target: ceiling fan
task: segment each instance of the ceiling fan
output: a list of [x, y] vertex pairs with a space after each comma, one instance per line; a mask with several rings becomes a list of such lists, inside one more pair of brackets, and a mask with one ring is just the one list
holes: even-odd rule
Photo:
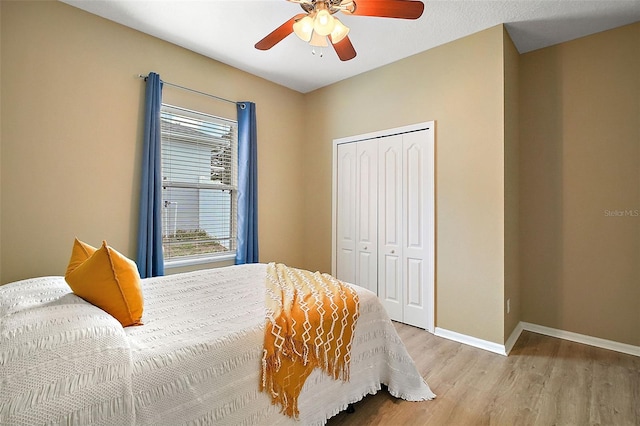
[[255, 47], [260, 50], [268, 50], [292, 33], [313, 46], [324, 47], [331, 43], [339, 58], [343, 61], [347, 61], [356, 57], [356, 52], [348, 36], [349, 29], [333, 15], [339, 12], [349, 15], [407, 19], [417, 19], [422, 15], [424, 8], [424, 2], [415, 0], [286, 0], [291, 2], [300, 4], [305, 13], [297, 14], [277, 28], [257, 43]]

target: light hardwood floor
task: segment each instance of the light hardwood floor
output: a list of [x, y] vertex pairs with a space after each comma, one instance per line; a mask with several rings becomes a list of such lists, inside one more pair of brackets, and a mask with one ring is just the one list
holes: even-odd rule
[[438, 398], [432, 401], [410, 402], [396, 399], [383, 390], [354, 404], [355, 414], [341, 413], [329, 420], [328, 426], [349, 425], [451, 425], [455, 426], [494, 425], [616, 425], [640, 425], [640, 358], [524, 331], [510, 354], [506, 357], [434, 336], [426, 331], [395, 322], [397, 330], [423, 376]]

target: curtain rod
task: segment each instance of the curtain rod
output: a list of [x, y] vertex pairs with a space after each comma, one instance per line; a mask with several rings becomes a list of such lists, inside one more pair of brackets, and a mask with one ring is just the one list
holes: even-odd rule
[[[162, 83], [173, 87], [192, 92], [198, 94], [216, 99], [222, 101], [234, 104], [238, 104], [238, 102], [210, 94], [189, 88], [172, 83], [162, 80]], [[139, 73], [138, 77], [146, 80], [146, 78], [149, 76], [140, 74]]]

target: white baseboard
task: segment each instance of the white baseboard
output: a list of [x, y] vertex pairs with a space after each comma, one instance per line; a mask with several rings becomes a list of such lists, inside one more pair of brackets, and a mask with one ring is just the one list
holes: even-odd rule
[[523, 324], [522, 322], [519, 322], [507, 340], [505, 344], [505, 351], [507, 355], [510, 353], [513, 347], [517, 341], [521, 334], [524, 329]]
[[459, 333], [441, 328], [436, 327], [434, 333], [436, 336], [445, 338], [454, 341], [502, 355], [506, 356], [505, 346], [492, 342]]
[[636, 356], [640, 356], [640, 346], [636, 346], [613, 341], [566, 331], [520, 321], [504, 345], [499, 344], [459, 333], [438, 327], [435, 328], [434, 334], [437, 336], [502, 355], [507, 356], [510, 352], [523, 331], [528, 331], [549, 336], [618, 352]]
[[520, 322], [519, 326], [521, 325], [524, 330], [536, 333], [571, 341], [605, 349], [636, 356], [640, 356], [640, 346], [636, 346], [599, 338], [562, 330], [552, 328], [524, 322]]

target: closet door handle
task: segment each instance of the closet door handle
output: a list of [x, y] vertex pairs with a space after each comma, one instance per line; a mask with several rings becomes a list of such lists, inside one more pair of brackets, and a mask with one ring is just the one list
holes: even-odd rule
[[393, 250], [392, 249], [391, 254], [394, 254], [395, 252], [395, 250]]

